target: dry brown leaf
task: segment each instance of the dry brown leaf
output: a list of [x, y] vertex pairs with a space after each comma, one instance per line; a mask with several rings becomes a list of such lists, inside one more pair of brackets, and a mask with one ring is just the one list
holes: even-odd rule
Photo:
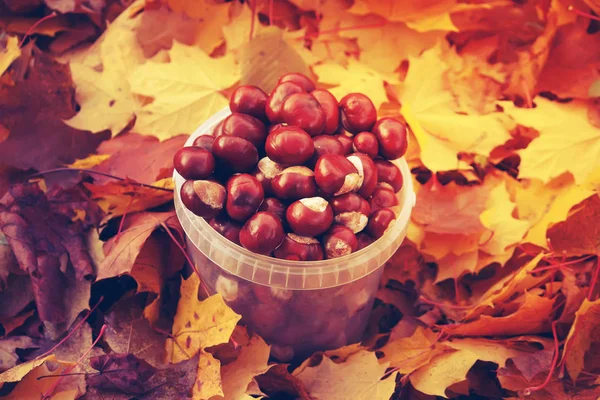
[[585, 299], [576, 313], [575, 320], [572, 325], [566, 340], [564, 349], [565, 365], [568, 373], [572, 380], [576, 381], [581, 372], [584, 368], [584, 362], [585, 354], [593, 343], [600, 341], [600, 300], [592, 301]]

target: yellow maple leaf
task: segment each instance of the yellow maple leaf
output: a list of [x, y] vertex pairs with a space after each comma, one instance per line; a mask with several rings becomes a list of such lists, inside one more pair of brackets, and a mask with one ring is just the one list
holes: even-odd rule
[[323, 357], [322, 362], [317, 366], [303, 369], [293, 373], [304, 385], [311, 397], [317, 400], [346, 400], [350, 392], [353, 400], [388, 400], [395, 389], [395, 380], [393, 374], [385, 379], [381, 380], [385, 373], [388, 364], [379, 364], [377, 358], [374, 353], [363, 350], [352, 355], [343, 363], [337, 364], [327, 357]]
[[221, 374], [221, 364], [219, 360], [213, 357], [213, 355], [201, 349], [199, 357], [196, 381], [192, 389], [192, 400], [207, 400], [213, 398], [213, 396], [223, 396], [223, 392]]
[[535, 98], [536, 108], [517, 108], [511, 101], [500, 102], [505, 112], [509, 115], [519, 124], [539, 131], [540, 136], [532, 141], [526, 149], [519, 151], [521, 162], [519, 169], [519, 178], [536, 178], [546, 182], [568, 171], [572, 173], [577, 184], [583, 184], [590, 173], [595, 169], [600, 158], [600, 129], [591, 124], [588, 118], [588, 102], [577, 100], [567, 103], [557, 103], [544, 98]]
[[264, 373], [270, 368], [268, 362], [270, 351], [270, 346], [266, 344], [264, 340], [257, 335], [254, 335], [243, 342], [236, 360], [222, 367], [221, 372], [221, 376], [223, 384], [223, 395], [215, 398], [214, 400], [221, 398], [225, 400], [236, 400], [243, 398], [249, 388], [253, 385], [255, 377]]
[[[512, 216], [515, 205], [510, 199], [504, 179], [490, 193], [486, 205], [486, 209], [480, 214], [480, 221], [490, 232], [491, 237], [484, 234], [482, 238], [484, 242], [480, 245], [480, 249], [491, 255], [501, 255], [506, 253], [508, 247], [520, 242], [530, 225], [530, 222], [517, 219]], [[502, 175], [507, 181], [512, 178]]]
[[6, 46], [4, 49], [0, 49], [0, 75], [4, 74], [14, 60], [15, 60], [20, 56], [21, 52], [19, 45], [19, 39], [15, 36], [8, 36], [6, 40]]
[[360, 15], [365, 15], [371, 13], [377, 14], [391, 21], [399, 21], [406, 22], [409, 27], [421, 32], [426, 32], [432, 30], [437, 30], [456, 31], [457, 29], [451, 21], [449, 13], [456, 4], [456, 0], [421, 0], [417, 1], [369, 0], [356, 0], [350, 11]]
[[74, 169], [90, 169], [106, 160], [112, 156], [108, 154], [93, 154], [84, 159], [79, 159], [71, 164], [66, 165], [66, 167]]
[[[227, 45], [228, 50], [235, 50], [250, 41], [250, 34], [252, 26], [252, 12], [249, 5], [245, 4], [237, 6], [237, 4], [232, 8], [233, 14], [227, 24], [223, 24], [221, 28]], [[253, 33], [254, 37], [259, 36], [267, 30], [275, 28], [273, 27], [266, 27], [261, 24], [257, 14], [254, 17], [254, 29]]]
[[500, 367], [504, 367], [508, 359], [521, 355], [527, 355], [528, 352], [517, 350], [505, 342], [483, 339], [467, 339], [455, 339], [445, 343], [449, 348], [454, 350], [437, 355], [431, 362], [412, 373], [409, 377], [411, 384], [419, 391], [429, 395], [447, 398], [445, 392], [448, 387], [465, 380], [468, 372], [478, 360], [496, 363]]
[[204, 348], [224, 343], [228, 341], [237, 323], [241, 317], [230, 309], [219, 294], [214, 295], [203, 301], [198, 301], [198, 291], [201, 279], [193, 273], [188, 279], [181, 282], [180, 297], [172, 329], [173, 339], [169, 338], [166, 342], [167, 357], [170, 362], [177, 363], [188, 359], [192, 357]]
[[510, 138], [509, 131], [515, 124], [503, 113], [475, 114], [456, 113], [458, 107], [451, 93], [445, 89], [444, 74], [448, 67], [442, 58], [442, 44], [426, 51], [418, 58], [410, 57], [410, 65], [405, 81], [399, 87], [399, 93], [402, 106], [402, 112], [417, 140], [421, 151], [421, 160], [431, 171], [454, 170], [459, 166], [457, 155], [460, 151], [488, 156], [493, 148], [504, 143]]
[[388, 100], [384, 86], [384, 80], [392, 84], [398, 82], [395, 77], [382, 74], [353, 59], [348, 59], [348, 66], [345, 68], [338, 64], [328, 63], [317, 65], [313, 69], [319, 78], [319, 82], [337, 86], [329, 90], [339, 100], [348, 93], [358, 92], [366, 94], [372, 101], [377, 109]]
[[134, 131], [153, 134], [162, 140], [182, 133], [191, 133], [210, 116], [228, 105], [227, 99], [220, 91], [233, 85], [239, 78], [239, 72], [231, 54], [218, 58], [211, 58], [198, 47], [186, 46], [175, 42], [169, 53], [170, 63], [148, 62], [138, 67], [130, 77], [131, 90], [135, 93], [152, 98], [152, 101], [142, 106], [138, 112]]
[[600, 341], [600, 332], [598, 328], [600, 319], [600, 299], [592, 302], [585, 298], [575, 315], [575, 320], [568, 334], [563, 352], [565, 359], [565, 365], [571, 379], [575, 382], [583, 369], [585, 354], [593, 343]]

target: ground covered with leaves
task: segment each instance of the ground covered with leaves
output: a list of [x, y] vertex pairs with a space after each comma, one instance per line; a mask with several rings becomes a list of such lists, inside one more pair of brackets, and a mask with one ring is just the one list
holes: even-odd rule
[[[600, 5], [595, 0], [493, 1], [259, 0], [253, 1], [0, 0], [0, 231], [0, 396], [10, 399], [255, 399], [400, 399], [467, 398], [596, 399], [600, 394], [600, 293], [598, 257], [600, 250]], [[339, 97], [349, 92], [363, 92], [373, 99], [381, 114], [403, 118], [410, 125], [410, 144], [407, 156], [418, 195], [406, 242], [386, 265], [370, 323], [362, 342], [283, 365], [269, 360], [269, 344], [237, 323], [240, 318], [216, 295], [207, 298], [185, 257], [182, 230], [173, 211], [172, 155], [200, 123], [228, 104], [227, 95], [240, 84], [255, 84], [268, 91], [283, 72], [302, 71]]]

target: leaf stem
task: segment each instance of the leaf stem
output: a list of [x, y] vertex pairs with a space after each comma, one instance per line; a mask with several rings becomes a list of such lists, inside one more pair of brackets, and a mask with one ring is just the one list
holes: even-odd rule
[[133, 185], [164, 191], [169, 192], [173, 192], [172, 189], [165, 188], [137, 182], [133, 180], [116, 176], [110, 174], [92, 170], [90, 169], [77, 169], [65, 167], [48, 170], [36, 173], [29, 176], [26, 180], [52, 173], [61, 172], [66, 172], [70, 171], [83, 172], [88, 173], [93, 175], [94, 174], [105, 177], [121, 181], [127, 181]]
[[579, 10], [571, 5], [568, 8], [568, 10], [573, 12], [577, 14], [578, 15], [597, 21], [600, 21], [600, 18], [596, 16], [586, 12]]
[[22, 48], [24, 43], [27, 38], [28, 37], [32, 35], [32, 31], [39, 25], [45, 21], [55, 17], [57, 16], [57, 14], [54, 10], [52, 13], [43, 17], [37, 21], [32, 25], [29, 27], [19, 44], [19, 48]]
[[534, 392], [544, 389], [549, 383], [556, 368], [559, 355], [559, 342], [556, 327], [558, 321], [552, 321], [552, 330], [555, 348], [554, 354], [551, 365], [550, 369], [546, 378], [543, 383], [537, 386], [527, 388], [523, 390], [523, 395], [527, 396]]

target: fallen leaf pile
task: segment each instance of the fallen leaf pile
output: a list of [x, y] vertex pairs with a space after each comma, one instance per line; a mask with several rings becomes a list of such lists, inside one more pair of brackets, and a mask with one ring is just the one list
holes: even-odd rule
[[[600, 389], [600, 4], [592, 0], [498, 1], [261, 0], [241, 1], [201, 0], [0, 0], [0, 379], [0, 396], [9, 399], [301, 399], [305, 400], [478, 398], [597, 399]], [[406, 156], [415, 182], [416, 202], [405, 242], [386, 264], [372, 316], [362, 341], [283, 365], [270, 358], [270, 345], [247, 329], [219, 295], [209, 295], [186, 258], [184, 234], [173, 209], [172, 155], [204, 120], [228, 104], [228, 95], [240, 84], [256, 84], [269, 92], [284, 72], [304, 72], [339, 98], [350, 92], [363, 92], [372, 98], [380, 114], [402, 119], [410, 126], [410, 145]]]

